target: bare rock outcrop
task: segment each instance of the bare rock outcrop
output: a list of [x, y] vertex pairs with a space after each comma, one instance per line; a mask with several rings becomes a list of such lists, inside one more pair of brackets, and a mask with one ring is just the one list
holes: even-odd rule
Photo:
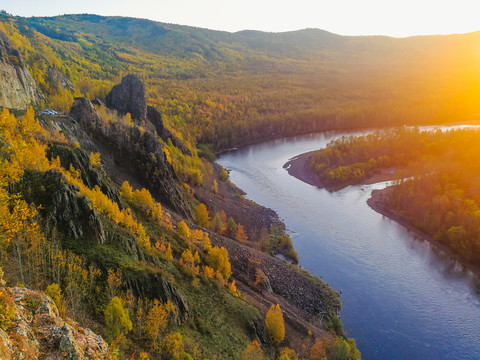
[[0, 301], [8, 312], [8, 325], [0, 329], [0, 360], [38, 359], [61, 360], [59, 359], [79, 360], [102, 359], [109, 360], [114, 358], [102, 337], [70, 320], [65, 321], [60, 317], [57, 307], [52, 299], [42, 293], [18, 287], [12, 288], [0, 288]]
[[40, 212], [44, 215], [48, 229], [59, 228], [70, 238], [76, 241], [90, 239], [97, 243], [103, 243], [105, 240], [105, 235], [99, 215], [92, 207], [88, 198], [83, 196], [79, 196], [79, 190], [77, 186], [69, 184], [63, 174], [54, 170], [50, 170], [44, 173], [32, 172], [26, 172], [20, 182], [16, 184], [15, 190], [21, 191], [27, 201], [35, 204], [42, 205]]
[[135, 74], [129, 74], [123, 78], [120, 84], [114, 86], [106, 98], [106, 103], [109, 108], [114, 109], [120, 114], [123, 115], [130, 113], [133, 120], [138, 124], [146, 123], [147, 122], [151, 124], [152, 130], [154, 129], [162, 140], [166, 142], [170, 140], [174, 146], [181, 150], [183, 154], [191, 156], [190, 151], [181, 140], [174, 135], [164, 126], [161, 113], [152, 106], [147, 106], [145, 92], [145, 88], [141, 80]]
[[120, 84], [114, 86], [106, 98], [106, 103], [108, 107], [117, 110], [118, 113], [124, 115], [127, 113], [131, 114], [133, 120], [140, 122], [145, 121], [147, 117], [147, 106], [144, 86], [140, 79], [135, 74], [129, 74], [123, 78]]
[[26, 109], [32, 105], [40, 104], [41, 94], [31, 74], [18, 50], [11, 48], [6, 35], [0, 30], [0, 107], [6, 107], [12, 109], [17, 109], [21, 110]]
[[129, 126], [121, 122], [104, 122], [98, 115], [92, 104], [86, 98], [76, 98], [70, 114], [85, 130], [87, 134], [91, 135], [94, 142], [101, 143], [108, 155], [113, 161], [117, 170], [129, 168], [125, 171], [135, 175], [141, 185], [149, 190], [156, 199], [164, 204], [189, 218], [193, 218], [192, 206], [184, 191], [172, 165], [167, 161], [166, 156], [156, 134], [148, 130], [141, 129], [138, 125]]

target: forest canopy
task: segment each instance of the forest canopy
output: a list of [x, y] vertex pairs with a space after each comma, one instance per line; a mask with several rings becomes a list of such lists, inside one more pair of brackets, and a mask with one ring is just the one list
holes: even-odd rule
[[129, 18], [107, 17], [83, 14], [43, 18], [0, 17], [0, 28], [23, 56], [50, 104], [64, 104], [65, 98], [51, 69], [59, 70], [72, 82], [77, 95], [103, 99], [108, 89], [127, 73], [135, 73], [144, 80], [148, 89], [148, 102], [163, 114], [165, 124], [176, 136], [193, 144], [207, 144], [216, 151], [273, 138], [325, 130], [388, 126], [403, 124], [423, 124], [470, 120], [476, 118], [480, 108], [478, 101], [480, 79], [479, 54], [476, 50], [480, 33], [446, 36], [433, 36], [398, 39], [383, 37], [355, 37], [341, 36], [320, 30], [310, 29], [277, 34], [248, 31], [229, 33]]
[[447, 246], [459, 255], [475, 264], [480, 264], [480, 190], [478, 186], [480, 179], [480, 164], [478, 160], [480, 156], [480, 129], [467, 127], [448, 130], [420, 130], [416, 128], [401, 128], [379, 131], [360, 137], [345, 137], [332, 142], [324, 149], [316, 152], [312, 157], [311, 168], [325, 185], [334, 188], [365, 182], [380, 173], [388, 174], [391, 179], [397, 178], [397, 184], [386, 189], [381, 199], [383, 207], [392, 211], [403, 219]]

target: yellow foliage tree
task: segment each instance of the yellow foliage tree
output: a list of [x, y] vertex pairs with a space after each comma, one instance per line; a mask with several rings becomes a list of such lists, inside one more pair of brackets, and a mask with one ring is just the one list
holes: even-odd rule
[[173, 259], [173, 255], [171, 247], [171, 245], [169, 242], [166, 247], [165, 244], [162, 244], [158, 242], [155, 244], [155, 248], [160, 251], [163, 255], [164, 258], [168, 260], [172, 260]]
[[278, 303], [276, 306], [272, 304], [269, 310], [266, 315], [265, 321], [266, 327], [270, 340], [275, 344], [282, 342], [285, 336], [285, 329], [283, 315], [283, 313]]
[[215, 275], [215, 273], [214, 269], [207, 265], [205, 266], [204, 267], [204, 273], [205, 277], [213, 279]]
[[97, 152], [97, 153], [90, 152], [89, 159], [91, 167], [92, 166], [95, 168], [99, 168], [103, 165], [101, 163], [100, 153]]
[[162, 358], [167, 359], [178, 359], [183, 351], [184, 346], [183, 345], [183, 341], [182, 337], [180, 333], [176, 332], [177, 333], [170, 333], [165, 336], [161, 343], [161, 350]]
[[180, 221], [177, 227], [177, 233], [181, 236], [187, 239], [190, 239], [191, 233], [189, 228], [187, 224], [183, 221], [184, 220]]
[[237, 297], [241, 297], [241, 294], [239, 290], [237, 290], [234, 279], [228, 286], [229, 291], [233, 296]]
[[196, 207], [195, 212], [195, 223], [200, 226], [203, 227], [208, 227], [210, 220], [207, 208], [206, 208], [205, 204], [201, 203]]
[[204, 233], [202, 241], [202, 247], [204, 251], [208, 252], [212, 248], [211, 241], [210, 241], [208, 233]]
[[64, 89], [59, 85], [57, 89], [57, 93], [47, 98], [51, 107], [63, 112], [68, 112], [73, 104], [74, 100], [74, 98], [72, 93], [68, 88]]
[[221, 248], [215, 246], [209, 250], [206, 259], [207, 263], [216, 271], [222, 274], [223, 279], [228, 280], [231, 275], [231, 265], [229, 260], [228, 251], [223, 247], [219, 247]]
[[47, 286], [46, 291], [46, 295], [50, 297], [54, 302], [58, 309], [61, 316], [65, 315], [64, 314], [64, 311], [62, 299], [61, 290], [59, 285], [55, 283], [50, 284], [52, 285]]
[[120, 191], [120, 195], [129, 201], [133, 199], [133, 190], [131, 186], [128, 181], [124, 181], [121, 187]]
[[280, 354], [279, 352], [280, 357], [284, 355], [290, 360], [299, 360], [299, 358], [297, 354], [293, 349], [286, 347], [282, 347], [280, 350]]
[[132, 330], [132, 323], [129, 316], [128, 309], [124, 309], [120, 298], [114, 297], [110, 302], [104, 312], [107, 329], [111, 341], [117, 339], [121, 334], [125, 335], [128, 331]]
[[198, 253], [195, 253], [196, 257], [191, 253], [190, 249], [186, 249], [182, 254], [180, 260], [180, 264], [190, 271], [195, 275], [198, 274], [199, 270], [199, 266], [195, 265], [199, 260]]
[[152, 308], [148, 312], [146, 317], [145, 326], [146, 334], [150, 341], [152, 349], [156, 351], [160, 350], [161, 337], [168, 324], [168, 312], [165, 306], [156, 299], [155, 298]]

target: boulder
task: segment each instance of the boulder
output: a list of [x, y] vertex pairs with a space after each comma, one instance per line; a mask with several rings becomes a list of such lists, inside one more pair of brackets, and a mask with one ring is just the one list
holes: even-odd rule
[[131, 114], [132, 119], [138, 122], [142, 122], [146, 120], [147, 116], [147, 106], [144, 86], [140, 79], [135, 74], [129, 74], [123, 78], [120, 84], [114, 86], [106, 98], [106, 103], [108, 107], [117, 110], [118, 114], [125, 115], [127, 112]]

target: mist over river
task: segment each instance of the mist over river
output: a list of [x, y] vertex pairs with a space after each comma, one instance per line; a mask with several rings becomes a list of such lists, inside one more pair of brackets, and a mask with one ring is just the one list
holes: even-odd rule
[[324, 147], [330, 140], [352, 133], [325, 132], [305, 136], [276, 140], [225, 153], [216, 161], [230, 171], [230, 180], [247, 193], [246, 197], [262, 205], [273, 209], [286, 224], [300, 258], [300, 265], [313, 274], [320, 277], [334, 289], [341, 292], [342, 309], [341, 316], [347, 335], [355, 338], [363, 359], [372, 360], [402, 359], [407, 360], [423, 359], [442, 360], [480, 359], [480, 299], [478, 278], [449, 257], [395, 222], [372, 210], [366, 203], [372, 190], [384, 188], [387, 183], [349, 187], [334, 193], [307, 184], [289, 175], [283, 166], [289, 159], [303, 153]]

